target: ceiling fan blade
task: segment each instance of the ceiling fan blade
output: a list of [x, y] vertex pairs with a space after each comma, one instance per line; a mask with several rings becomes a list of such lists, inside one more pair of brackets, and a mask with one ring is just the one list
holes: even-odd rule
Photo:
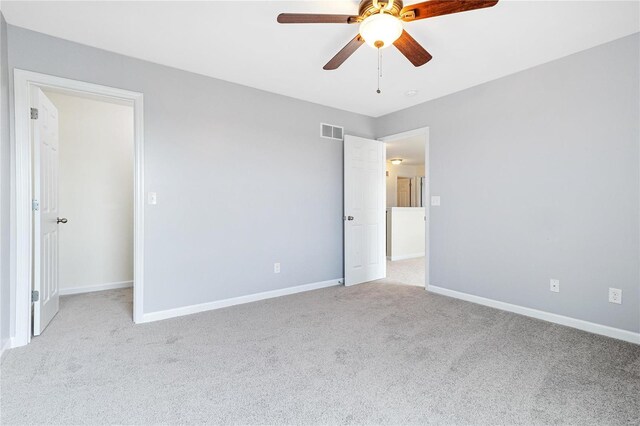
[[423, 65], [432, 59], [432, 56], [412, 37], [404, 30], [402, 34], [393, 44], [414, 66], [418, 67]]
[[277, 22], [283, 24], [294, 24], [299, 23], [303, 24], [310, 23], [334, 23], [343, 24], [356, 23], [358, 18], [357, 16], [347, 15], [316, 14], [315, 14], [280, 13], [277, 18]]
[[329, 70], [335, 70], [344, 62], [364, 43], [364, 39], [359, 34], [353, 39], [334, 56], [322, 69]]
[[499, 2], [496, 0], [492, 1], [476, 0], [431, 0], [420, 3], [411, 5], [404, 7], [400, 13], [400, 17], [405, 21], [411, 21], [460, 12], [484, 8], [491, 7]]

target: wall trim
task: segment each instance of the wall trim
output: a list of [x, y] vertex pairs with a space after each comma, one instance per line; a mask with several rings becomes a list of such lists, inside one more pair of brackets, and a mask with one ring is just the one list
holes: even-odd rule
[[115, 282], [85, 286], [74, 287], [70, 288], [60, 288], [59, 291], [60, 296], [79, 294], [93, 292], [116, 289], [128, 288], [133, 287], [133, 280], [127, 281]]
[[12, 346], [11, 342], [11, 338], [6, 338], [5, 340], [1, 342], [0, 347], [0, 359], [1, 359], [7, 349], [11, 348]]
[[415, 253], [397, 256], [387, 256], [387, 259], [391, 261], [405, 260], [410, 259], [425, 257], [425, 252], [420, 252], [422, 253]]
[[344, 283], [344, 278], [337, 278], [335, 279], [312, 283], [252, 294], [205, 303], [192, 305], [160, 311], [152, 312], [143, 314], [142, 322], [151, 322], [193, 314], [243, 304], [309, 291], [319, 289], [340, 285]]
[[584, 331], [617, 339], [640, 345], [640, 333], [633, 332], [574, 318], [535, 309], [486, 298], [466, 293], [431, 285], [427, 285], [427, 291], [438, 294], [506, 311], [578, 329]]

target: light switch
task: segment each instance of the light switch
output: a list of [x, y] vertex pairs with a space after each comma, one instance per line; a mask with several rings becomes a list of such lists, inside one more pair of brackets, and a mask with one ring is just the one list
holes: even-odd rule
[[440, 196], [431, 196], [431, 205], [434, 206], [440, 206]]
[[156, 205], [157, 203], [157, 194], [154, 192], [149, 192], [148, 195], [148, 204], [151, 205]]

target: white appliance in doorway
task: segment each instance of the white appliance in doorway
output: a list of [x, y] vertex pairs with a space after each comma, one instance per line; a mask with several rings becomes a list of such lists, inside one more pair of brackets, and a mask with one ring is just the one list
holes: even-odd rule
[[386, 274], [385, 235], [385, 154], [384, 142], [347, 135], [344, 140], [344, 244], [345, 282], [347, 286], [384, 278]]

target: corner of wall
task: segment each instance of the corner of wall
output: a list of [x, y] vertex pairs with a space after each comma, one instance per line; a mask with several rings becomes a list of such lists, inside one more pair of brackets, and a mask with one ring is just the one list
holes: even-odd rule
[[10, 185], [11, 176], [10, 171], [11, 166], [10, 157], [10, 90], [11, 86], [9, 77], [7, 28], [7, 24], [3, 15], [0, 10], [0, 236], [0, 350], [4, 351], [10, 344], [11, 311], [10, 270]]

